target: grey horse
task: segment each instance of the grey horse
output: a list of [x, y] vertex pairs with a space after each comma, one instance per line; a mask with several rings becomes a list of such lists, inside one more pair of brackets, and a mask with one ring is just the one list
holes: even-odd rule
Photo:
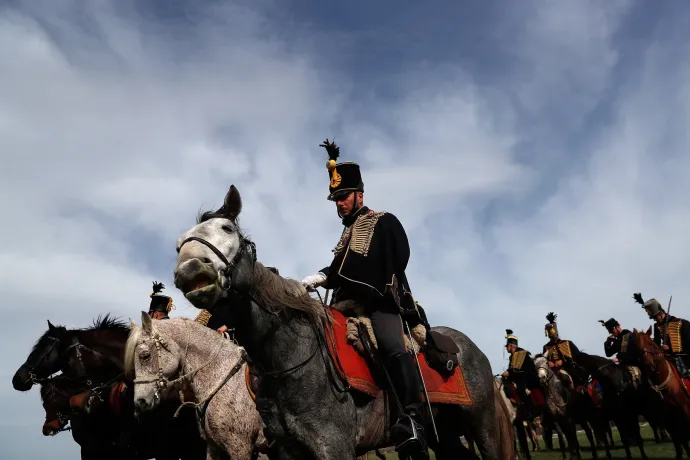
[[[548, 361], [544, 355], [536, 355], [534, 361], [540, 381], [545, 391], [546, 407], [546, 411], [552, 421], [558, 424], [566, 438], [570, 452], [570, 459], [577, 460], [581, 459], [580, 452], [580, 448], [576, 432], [575, 425], [568, 413], [568, 404], [570, 400], [570, 391], [562, 380], [553, 371], [548, 365]], [[564, 460], [566, 458], [565, 449], [561, 442], [561, 452]]]
[[[238, 342], [246, 349], [251, 372], [261, 377], [255, 402], [265, 424], [264, 433], [274, 443], [271, 458], [288, 459], [350, 460], [371, 450], [390, 445], [386, 400], [381, 393], [376, 399], [349, 389], [340, 378], [327, 350], [326, 331], [332, 317], [320, 301], [312, 297], [299, 282], [281, 277], [257, 261], [254, 244], [244, 236], [236, 221], [243, 207], [240, 194], [233, 184], [219, 210], [203, 213], [195, 226], [184, 233], [177, 241], [178, 260], [174, 272], [175, 285], [195, 307], [215, 311], [222, 309], [231, 319]], [[483, 459], [514, 459], [513, 435], [506, 408], [494, 386], [492, 372], [488, 359], [465, 334], [447, 327], [435, 327], [437, 331], [453, 339], [460, 349], [458, 356], [473, 402], [472, 406], [432, 405], [440, 440], [436, 440], [431, 424], [426, 427], [431, 448], [438, 459], [477, 458], [461, 443], [460, 436], [467, 433], [475, 441]]]

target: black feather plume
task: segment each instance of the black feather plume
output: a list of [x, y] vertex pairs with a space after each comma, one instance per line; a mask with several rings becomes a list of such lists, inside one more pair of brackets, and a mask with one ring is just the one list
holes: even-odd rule
[[325, 148], [329, 156], [329, 159], [332, 160], [336, 161], [339, 157], [340, 153], [340, 148], [333, 142], [331, 142], [327, 139], [319, 146]]
[[165, 287], [163, 283], [161, 282], [154, 281], [153, 284], [153, 294], [157, 294], [161, 292], [162, 292]]
[[513, 334], [513, 330], [511, 329], [506, 329], [506, 335], [509, 336]]
[[642, 305], [644, 305], [644, 300], [641, 295], [641, 293], [634, 293], [633, 295], [633, 299], [638, 303]]
[[555, 323], [558, 315], [553, 312], [549, 312], [546, 316], [547, 321], [549, 321], [549, 323]]

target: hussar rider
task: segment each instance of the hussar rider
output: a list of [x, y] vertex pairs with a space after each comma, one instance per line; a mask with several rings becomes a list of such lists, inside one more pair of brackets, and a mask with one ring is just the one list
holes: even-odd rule
[[508, 369], [504, 371], [502, 375], [504, 379], [515, 384], [520, 400], [526, 410], [524, 415], [528, 420], [534, 413], [535, 408], [529, 393], [535, 389], [540, 387], [536, 366], [529, 352], [519, 347], [519, 342], [518, 337], [514, 335], [512, 329], [506, 329], [506, 343], [505, 347], [510, 356]]
[[411, 323], [421, 321], [405, 275], [405, 271], [410, 254], [408, 239], [401, 223], [392, 213], [375, 211], [364, 206], [364, 189], [359, 164], [352, 162], [335, 163], [340, 154], [339, 147], [327, 140], [321, 146], [327, 150], [329, 157], [327, 164], [330, 181], [328, 199], [335, 202], [338, 214], [345, 228], [334, 250], [334, 258], [329, 266], [302, 280], [303, 285], [310, 290], [318, 286], [334, 290], [332, 300], [336, 303], [347, 300], [354, 301], [363, 307], [370, 319], [383, 363], [391, 377], [395, 392], [400, 400], [404, 412], [391, 429], [391, 435], [399, 453], [426, 453], [427, 447], [423, 426], [421, 393], [422, 389], [413, 355], [407, 351], [403, 338], [404, 331], [401, 314]]
[[655, 321], [653, 329], [653, 339], [655, 343], [663, 349], [666, 355], [670, 357], [680, 375], [685, 378], [690, 378], [690, 357], [687, 350], [690, 346], [690, 321], [667, 314], [660, 302], [654, 298], [644, 301], [640, 293], [635, 293], [633, 296], [634, 300], [643, 306], [649, 317]]
[[575, 388], [584, 385], [585, 380], [581, 377], [573, 358], [579, 353], [579, 350], [573, 342], [569, 340], [564, 340], [559, 337], [558, 328], [556, 321], [557, 317], [556, 313], [550, 312], [545, 316], [548, 322], [545, 326], [545, 335], [549, 338], [549, 342], [543, 346], [543, 352], [548, 361], [549, 367], [551, 367], [556, 374], [564, 378], [571, 388]]
[[635, 352], [635, 336], [629, 329], [623, 329], [615, 318], [611, 318], [606, 321], [600, 320], [599, 322], [605, 327], [609, 334], [604, 344], [604, 350], [607, 357], [616, 356], [613, 361], [620, 364], [628, 373], [633, 383], [639, 382], [641, 375], [639, 369], [639, 364]]
[[151, 318], [160, 320], [163, 319], [169, 319], [168, 313], [174, 308], [173, 302], [171, 297], [162, 294], [162, 292], [165, 287], [163, 283], [155, 281], [153, 283], [153, 290], [150, 295], [151, 300], [148, 313]]

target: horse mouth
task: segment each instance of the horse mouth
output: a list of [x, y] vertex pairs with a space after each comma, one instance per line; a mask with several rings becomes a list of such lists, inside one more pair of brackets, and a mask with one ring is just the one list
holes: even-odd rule
[[198, 293], [201, 291], [206, 292], [214, 290], [216, 287], [215, 283], [215, 279], [206, 273], [199, 273], [191, 279], [184, 284], [182, 291], [186, 297], [191, 294]]

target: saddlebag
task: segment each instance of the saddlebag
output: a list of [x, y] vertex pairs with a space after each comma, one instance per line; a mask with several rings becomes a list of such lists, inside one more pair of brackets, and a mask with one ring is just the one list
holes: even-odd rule
[[427, 343], [423, 351], [425, 357], [430, 367], [447, 377], [451, 376], [458, 365], [458, 357], [457, 355], [460, 351], [456, 343], [451, 338], [439, 333], [435, 331], [427, 331]]

